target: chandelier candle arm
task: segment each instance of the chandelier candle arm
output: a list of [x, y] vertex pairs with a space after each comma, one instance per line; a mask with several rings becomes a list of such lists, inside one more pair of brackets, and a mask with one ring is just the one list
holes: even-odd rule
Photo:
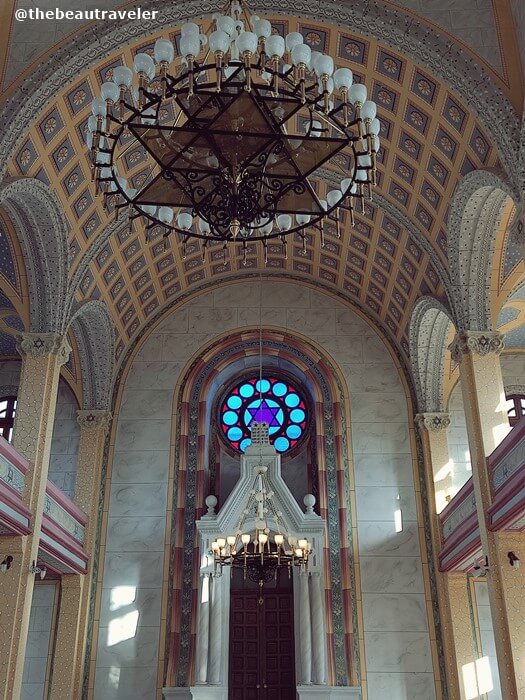
[[[114, 206], [116, 219], [124, 208], [130, 228], [144, 222], [148, 242], [153, 229], [166, 237], [174, 234], [183, 247], [190, 238], [200, 240], [202, 255], [216, 242], [223, 245], [223, 264], [227, 262], [227, 244], [241, 242], [240, 252], [246, 261], [248, 242], [262, 242], [264, 255], [268, 259], [268, 240], [280, 238], [286, 251], [286, 237], [300, 235], [306, 255], [307, 230], [319, 231], [324, 242], [326, 220], [332, 220], [340, 237], [340, 209], [349, 211], [353, 226], [355, 201], [369, 198], [376, 183], [380, 124], [375, 103], [368, 99], [366, 85], [354, 82], [351, 69], [336, 66], [330, 55], [311, 50], [298, 31], [283, 36], [273, 32], [270, 21], [251, 14], [248, 8], [234, 0], [223, 14], [213, 14], [214, 26], [207, 36], [196, 22], [183, 23], [177, 60], [171, 40], [157, 39], [151, 56], [145, 52], [134, 55], [133, 68], [118, 65], [93, 102], [86, 135], [96, 192], [103, 191], [105, 206]], [[322, 179], [322, 168], [340, 154], [345, 154], [347, 187], [320, 196], [317, 181]], [[139, 185], [129, 187], [120, 170], [126, 153], [140, 147], [149, 165]], [[180, 61], [180, 70], [173, 70], [175, 60]]]

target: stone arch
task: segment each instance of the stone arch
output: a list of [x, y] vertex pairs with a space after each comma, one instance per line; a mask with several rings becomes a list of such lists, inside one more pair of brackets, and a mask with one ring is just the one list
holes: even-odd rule
[[70, 324], [78, 343], [82, 375], [83, 399], [83, 409], [108, 410], [110, 405], [114, 362], [114, 328], [110, 313], [105, 305], [97, 299], [86, 303], [79, 308], [71, 320]]
[[29, 291], [31, 324], [29, 330], [33, 332], [64, 332], [66, 323], [65, 307], [68, 283], [68, 252], [67, 247], [68, 231], [66, 221], [57, 197], [47, 185], [33, 178], [21, 178], [9, 181], [0, 188], [0, 204], [11, 219], [22, 247], [26, 265]]
[[474, 171], [463, 178], [453, 195], [448, 221], [448, 254], [454, 303], [454, 310], [459, 330], [486, 330], [492, 327], [490, 303], [490, 295], [492, 263], [496, 237], [504, 206], [513, 195], [512, 189], [496, 175], [487, 171]]
[[420, 412], [440, 412], [444, 411], [443, 384], [445, 355], [450, 327], [454, 322], [448, 310], [437, 300], [432, 297], [425, 296], [420, 298], [416, 304], [412, 313], [410, 325], [410, 357], [416, 392], [418, 405]]

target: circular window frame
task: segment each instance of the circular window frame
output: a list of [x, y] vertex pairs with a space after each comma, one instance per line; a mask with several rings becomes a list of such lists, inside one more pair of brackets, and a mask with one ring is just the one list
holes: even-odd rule
[[[268, 372], [263, 372], [263, 380], [270, 377], [284, 382], [295, 390], [306, 406], [306, 424], [302, 434], [295, 445], [284, 452], [278, 452], [283, 462], [294, 458], [303, 451], [310, 437], [313, 419], [312, 402], [307, 390], [301, 387], [295, 376], [280, 369], [274, 371], [270, 367]], [[228, 396], [234, 388], [246, 382], [259, 378], [259, 371], [255, 371], [238, 374], [224, 385], [218, 393], [213, 410], [214, 422], [220, 445], [230, 457], [237, 458], [245, 453], [241, 450], [235, 448], [222, 430], [221, 408]]]

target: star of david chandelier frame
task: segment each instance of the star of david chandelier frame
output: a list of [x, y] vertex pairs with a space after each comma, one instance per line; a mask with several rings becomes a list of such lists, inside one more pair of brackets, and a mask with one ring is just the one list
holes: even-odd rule
[[[100, 97], [94, 98], [86, 134], [97, 194], [102, 192], [107, 206], [118, 214], [126, 210], [131, 231], [134, 220], [144, 224], [146, 240], [161, 235], [177, 234], [185, 250], [187, 241], [199, 238], [204, 261], [206, 248], [222, 244], [225, 262], [228, 242], [241, 245], [246, 259], [248, 242], [261, 240], [267, 259], [267, 242], [279, 238], [287, 256], [287, 238], [298, 234], [306, 254], [307, 229], [319, 232], [324, 245], [324, 222], [331, 219], [339, 238], [341, 210], [348, 210], [353, 225], [354, 208], [371, 198], [376, 179], [376, 158], [380, 145], [375, 103], [367, 98], [367, 86], [354, 81], [350, 68], [335, 68], [332, 56], [311, 50], [300, 33], [275, 34], [269, 21], [251, 14], [247, 8], [234, 0], [222, 14], [212, 15], [216, 28], [207, 37], [193, 21], [182, 24], [179, 47], [180, 65], [172, 70], [176, 50], [170, 40], [157, 39], [152, 56], [146, 53], [135, 54], [133, 70], [125, 65], [114, 67], [111, 80], [102, 84]], [[129, 183], [118, 167], [139, 144], [148, 159], [143, 181]], [[324, 166], [329, 163], [340, 169], [340, 186], [327, 191], [325, 200], [318, 194]], [[340, 153], [348, 157], [343, 168], [335, 157]]]
[[[281, 513], [277, 511], [273, 501], [274, 494], [267, 478], [267, 467], [262, 465], [255, 467], [255, 480], [235, 533], [224, 538], [218, 538], [211, 544], [211, 550], [214, 560], [214, 576], [221, 576], [225, 566], [241, 569], [243, 573], [243, 580], [248, 579], [258, 584], [262, 590], [264, 583], [277, 579], [279, 569], [286, 568], [290, 578], [294, 567], [298, 567], [301, 573], [307, 573], [309, 560], [312, 550], [312, 544], [305, 538], [297, 538], [289, 534], [285, 536], [280, 520]], [[243, 531], [245, 522], [252, 515], [255, 519], [255, 533], [253, 537], [250, 533]], [[261, 423], [255, 426], [256, 430], [260, 427], [267, 430], [267, 424]]]

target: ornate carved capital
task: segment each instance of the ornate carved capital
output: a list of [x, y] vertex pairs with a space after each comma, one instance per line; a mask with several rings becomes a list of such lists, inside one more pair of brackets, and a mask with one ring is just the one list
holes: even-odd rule
[[463, 331], [458, 333], [449, 347], [454, 362], [459, 363], [463, 354], [471, 352], [481, 356], [485, 356], [493, 353], [498, 354], [504, 349], [504, 335], [498, 332], [490, 331]]
[[22, 357], [28, 356], [31, 357], [43, 357], [50, 354], [58, 356], [59, 362], [62, 365], [68, 361], [71, 349], [66, 337], [57, 333], [25, 333], [19, 335], [16, 346], [19, 353]]
[[450, 417], [448, 413], [420, 413], [415, 416], [415, 422], [421, 431], [426, 430], [436, 432], [446, 429], [450, 424]]
[[81, 428], [81, 429], [88, 430], [103, 429], [105, 434], [108, 431], [112, 418], [111, 412], [104, 410], [77, 410], [77, 421]]

